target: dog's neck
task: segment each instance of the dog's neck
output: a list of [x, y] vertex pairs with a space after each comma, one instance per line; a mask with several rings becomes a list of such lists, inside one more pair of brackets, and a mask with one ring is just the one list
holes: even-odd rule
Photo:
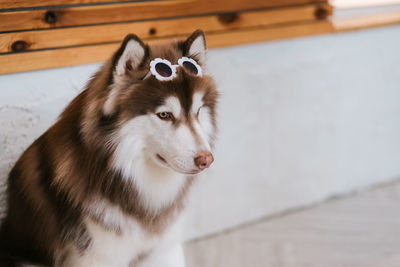
[[160, 166], [153, 161], [143, 150], [139, 150], [142, 152], [135, 156], [132, 152], [131, 164], [125, 166], [125, 170], [117, 170], [111, 171], [109, 176], [102, 177], [107, 189], [94, 194], [88, 200], [86, 207], [92, 218], [111, 229], [118, 230], [121, 226], [119, 222], [109, 221], [110, 214], [120, 214], [119, 218], [123, 218], [124, 216], [136, 218], [148, 231], [158, 233], [163, 231], [174, 218], [176, 218], [184, 207], [186, 195], [195, 177], [178, 173], [168, 168]]
[[151, 232], [159, 233], [165, 229], [174, 218], [176, 218], [184, 207], [186, 195], [193, 181], [194, 177], [187, 177], [172, 170], [158, 165], [150, 158], [143, 155], [134, 159], [133, 174], [129, 176], [120, 175], [113, 187], [113, 192], [117, 191], [117, 195], [111, 193], [106, 196], [112, 203], [118, 205], [123, 213], [129, 216], [135, 217], [141, 224]]

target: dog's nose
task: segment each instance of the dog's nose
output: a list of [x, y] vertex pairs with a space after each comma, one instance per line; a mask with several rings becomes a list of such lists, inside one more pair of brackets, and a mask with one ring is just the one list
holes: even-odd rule
[[199, 153], [198, 153], [194, 160], [196, 166], [201, 170], [202, 170], [209, 167], [212, 163], [214, 160], [212, 153], [208, 151], [204, 151]]

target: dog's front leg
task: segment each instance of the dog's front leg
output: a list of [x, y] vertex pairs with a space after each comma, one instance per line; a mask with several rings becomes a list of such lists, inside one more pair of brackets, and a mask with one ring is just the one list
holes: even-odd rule
[[144, 259], [141, 263], [136, 266], [139, 267], [185, 267], [185, 261], [182, 244], [177, 244], [171, 247], [159, 249], [153, 252]]

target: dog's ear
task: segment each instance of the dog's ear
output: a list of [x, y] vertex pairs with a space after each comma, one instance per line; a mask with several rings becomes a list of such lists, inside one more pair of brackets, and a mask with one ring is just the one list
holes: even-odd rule
[[117, 51], [114, 57], [113, 62], [113, 67], [114, 75], [121, 76], [127, 74], [131, 70], [135, 70], [143, 61], [146, 55], [146, 50], [147, 50], [146, 46], [140, 39], [140, 38], [133, 34], [128, 34], [125, 38], [121, 46]]
[[195, 58], [201, 65], [204, 65], [206, 60], [206, 50], [207, 52], [205, 36], [203, 31], [198, 29], [191, 34], [184, 43], [184, 55], [186, 56]]
[[113, 56], [112, 61], [111, 73], [112, 77], [111, 81], [108, 87], [109, 91], [103, 108], [104, 114], [109, 115], [114, 112], [119, 93], [123, 87], [134, 79], [139, 79], [143, 71], [139, 69], [140, 66], [145, 60], [148, 55], [148, 48], [135, 34], [129, 34], [124, 39], [120, 47]]

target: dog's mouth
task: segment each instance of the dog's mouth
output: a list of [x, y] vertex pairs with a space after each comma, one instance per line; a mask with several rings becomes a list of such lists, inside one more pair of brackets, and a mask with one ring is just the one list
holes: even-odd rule
[[178, 170], [169, 164], [161, 155], [157, 154], [156, 153], [156, 157], [163, 166], [168, 167], [180, 173], [186, 174], [189, 175], [193, 175], [197, 174], [202, 170], [196, 170], [186, 171]]

